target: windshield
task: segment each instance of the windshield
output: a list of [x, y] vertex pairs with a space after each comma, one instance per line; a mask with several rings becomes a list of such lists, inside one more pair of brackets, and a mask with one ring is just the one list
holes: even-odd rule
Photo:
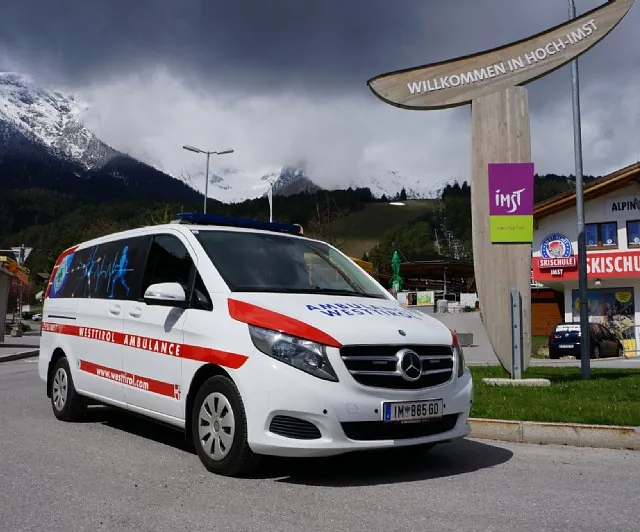
[[275, 234], [217, 230], [201, 230], [195, 235], [231, 290], [237, 292], [314, 293], [380, 298], [388, 298], [370, 276], [362, 271], [346, 257], [329, 246], [321, 242]]

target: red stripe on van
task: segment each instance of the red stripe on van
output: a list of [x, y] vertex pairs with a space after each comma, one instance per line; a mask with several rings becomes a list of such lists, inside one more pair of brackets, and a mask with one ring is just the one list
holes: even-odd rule
[[79, 337], [101, 342], [113, 343], [160, 354], [191, 360], [215, 364], [233, 369], [238, 369], [247, 361], [247, 356], [206, 347], [185, 344], [159, 339], [101, 329], [65, 324], [42, 322], [42, 332], [61, 334]]
[[329, 346], [340, 348], [342, 344], [326, 333], [314, 327], [303, 322], [279, 313], [245, 302], [237, 300], [229, 299], [228, 302], [229, 313], [232, 318], [248, 324], [267, 329], [276, 330], [289, 335], [312, 341]]
[[105, 366], [99, 365], [83, 360], [79, 360], [79, 369], [97, 376], [103, 378], [134, 388], [154, 393], [179, 400], [181, 395], [180, 385], [165, 382], [137, 375]]

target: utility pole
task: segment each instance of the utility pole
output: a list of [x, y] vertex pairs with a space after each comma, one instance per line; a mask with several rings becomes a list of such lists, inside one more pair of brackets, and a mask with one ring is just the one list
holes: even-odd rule
[[[590, 379], [590, 348], [589, 344], [590, 338], [589, 325], [588, 286], [586, 250], [584, 202], [582, 146], [581, 137], [581, 127], [579, 81], [578, 58], [571, 61], [572, 97], [573, 120], [576, 193], [577, 235], [578, 257], [578, 284], [580, 305], [579, 307], [581, 339], [580, 343], [581, 351], [581, 371], [583, 379]], [[576, 18], [575, 0], [569, 0], [569, 19], [572, 20]]]

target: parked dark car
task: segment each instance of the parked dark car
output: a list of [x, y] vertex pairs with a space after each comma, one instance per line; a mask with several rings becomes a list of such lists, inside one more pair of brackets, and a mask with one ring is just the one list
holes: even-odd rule
[[[549, 358], [554, 359], [571, 355], [579, 359], [581, 355], [580, 351], [581, 337], [579, 323], [565, 323], [556, 324], [549, 336]], [[624, 351], [622, 343], [607, 327], [597, 323], [589, 323], [590, 335], [590, 358], [611, 357], [622, 357]]]

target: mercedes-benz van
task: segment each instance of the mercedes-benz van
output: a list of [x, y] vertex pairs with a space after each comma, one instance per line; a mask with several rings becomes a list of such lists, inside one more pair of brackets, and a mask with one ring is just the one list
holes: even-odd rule
[[39, 368], [55, 417], [66, 422], [78, 419], [90, 403], [113, 405], [183, 429], [207, 470], [221, 474], [238, 475], [249, 470], [261, 455], [310, 457], [373, 449], [430, 445], [467, 436], [473, 384], [455, 333], [429, 315], [403, 307], [387, 290], [344, 254], [326, 243], [303, 236], [301, 226], [183, 213], [172, 223], [126, 231], [82, 243], [63, 252], [55, 264], [45, 296]]

